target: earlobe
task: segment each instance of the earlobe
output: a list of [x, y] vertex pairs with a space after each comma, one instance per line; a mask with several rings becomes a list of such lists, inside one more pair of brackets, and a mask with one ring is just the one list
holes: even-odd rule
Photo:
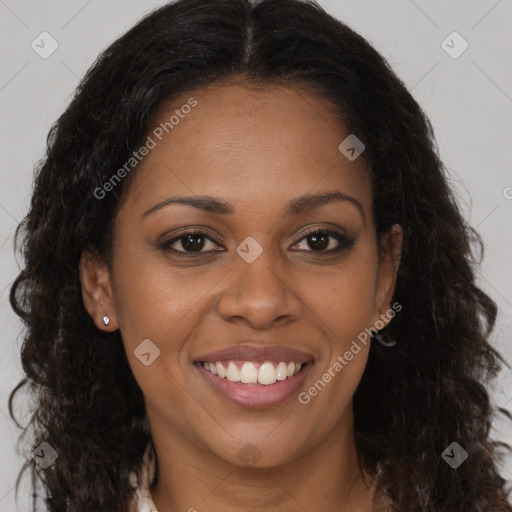
[[380, 320], [389, 323], [387, 312], [391, 306], [391, 301], [394, 293], [398, 271], [400, 266], [403, 237], [402, 227], [395, 223], [386, 234], [384, 234], [382, 240], [379, 267], [379, 276], [377, 286], [376, 305], [377, 312]]
[[109, 332], [115, 331], [118, 327], [117, 319], [115, 313], [115, 306], [109, 270], [107, 265], [103, 260], [87, 251], [83, 251], [79, 264], [79, 270], [83, 302], [85, 307], [98, 329]]

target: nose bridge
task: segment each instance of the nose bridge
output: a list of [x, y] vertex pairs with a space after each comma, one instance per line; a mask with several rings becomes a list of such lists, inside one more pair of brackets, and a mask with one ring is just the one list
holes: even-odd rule
[[281, 265], [276, 252], [261, 245], [253, 239], [247, 239], [237, 247], [237, 253], [233, 263], [235, 267], [228, 284], [224, 290], [218, 304], [219, 314], [226, 320], [233, 316], [245, 318], [254, 325], [266, 326], [274, 320], [284, 316], [295, 317], [300, 314], [300, 301], [293, 290], [284, 272], [285, 266]]

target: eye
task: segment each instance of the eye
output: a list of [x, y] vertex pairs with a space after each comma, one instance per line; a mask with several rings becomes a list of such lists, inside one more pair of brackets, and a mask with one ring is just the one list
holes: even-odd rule
[[[325, 254], [331, 254], [350, 249], [355, 245], [355, 239], [348, 237], [343, 233], [328, 229], [317, 227], [307, 232], [292, 248], [302, 245], [308, 245], [312, 250], [309, 250], [299, 247], [298, 251], [309, 252], [315, 252]], [[199, 230], [188, 230], [182, 232], [178, 235], [173, 237], [158, 244], [161, 249], [165, 251], [171, 251], [177, 253], [190, 255], [215, 251], [219, 251], [214, 247], [222, 247], [204, 232]]]
[[[191, 230], [181, 232], [181, 234], [158, 244], [161, 249], [181, 253], [189, 253], [189, 254], [205, 252], [209, 252], [213, 250], [219, 250], [212, 248], [208, 249], [208, 243], [213, 244], [213, 246], [218, 246], [214, 240], [201, 231]], [[208, 250], [203, 250], [206, 246]]]
[[[308, 246], [313, 250], [305, 250], [305, 252], [315, 252], [331, 254], [347, 249], [351, 249], [355, 244], [355, 239], [348, 237], [343, 233], [327, 229], [315, 228], [306, 233], [306, 235], [295, 244], [292, 248], [302, 244]], [[299, 248], [299, 250], [304, 250], [303, 248]], [[305, 243], [301, 242], [306, 239]]]

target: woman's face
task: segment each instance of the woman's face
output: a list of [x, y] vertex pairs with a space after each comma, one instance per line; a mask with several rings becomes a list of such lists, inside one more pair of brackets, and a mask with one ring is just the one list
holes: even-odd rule
[[[174, 449], [203, 456], [203, 464], [212, 456], [237, 465], [275, 466], [289, 461], [344, 433], [348, 435], [352, 427], [352, 397], [365, 369], [369, 346], [357, 339], [389, 310], [396, 272], [400, 233], [394, 235], [379, 258], [371, 207], [372, 193], [367, 166], [362, 157], [350, 160], [337, 148], [350, 133], [334, 118], [324, 100], [301, 89], [269, 88], [258, 91], [232, 85], [204, 89], [182, 97], [158, 115], [154, 129], [180, 110], [180, 120], [159, 139], [151, 132], [155, 145], [144, 158], [116, 219], [112, 274], [103, 266], [83, 260], [84, 303], [101, 330], [120, 330], [131, 368], [143, 392], [153, 437], [167, 438]], [[231, 382], [202, 367], [200, 361], [220, 361], [232, 379], [238, 379], [241, 366], [244, 380], [259, 379], [273, 384]], [[303, 363], [302, 371], [288, 378], [289, 363]], [[177, 197], [197, 200], [196, 206], [169, 201]], [[179, 109], [192, 97], [198, 102], [192, 109]], [[339, 196], [330, 200], [309, 200], [328, 193]], [[111, 321], [106, 327], [100, 319], [107, 313]], [[318, 228], [320, 234], [307, 235], [310, 228]], [[188, 239], [183, 230], [197, 231]]]

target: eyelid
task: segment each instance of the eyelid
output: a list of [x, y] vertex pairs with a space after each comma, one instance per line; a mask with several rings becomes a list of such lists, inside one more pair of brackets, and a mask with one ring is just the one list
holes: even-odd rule
[[337, 248], [320, 251], [308, 250], [298, 250], [297, 252], [317, 254], [318, 255], [331, 255], [342, 252], [345, 250], [351, 249], [355, 244], [357, 238], [349, 236], [343, 228], [337, 227], [336, 228], [330, 227], [325, 227], [320, 225], [316, 225], [303, 232], [302, 234], [292, 245], [296, 245], [304, 240], [310, 235], [318, 233], [324, 234], [331, 238], [335, 238], [338, 243]]
[[180, 229], [176, 232], [172, 232], [172, 237], [168, 239], [164, 238], [170, 233], [165, 233], [157, 239], [157, 244], [168, 244], [179, 239], [188, 235], [203, 235], [214, 243], [219, 244], [219, 241], [227, 245], [227, 242], [221, 235], [215, 234], [208, 228], [201, 226], [196, 227], [188, 227]]
[[304, 237], [316, 232], [320, 232], [330, 234], [336, 234], [340, 236], [340, 237], [344, 237], [349, 238], [347, 232], [342, 228], [337, 226], [331, 225], [321, 225], [315, 224], [301, 233], [301, 238], [296, 241], [301, 241]]
[[[294, 237], [294, 241], [291, 246], [296, 245], [312, 234], [319, 233], [325, 234], [329, 237], [335, 238], [338, 243], [338, 247], [331, 249], [321, 251], [307, 250], [298, 250], [293, 252], [331, 255], [352, 248], [355, 242], [355, 238], [349, 236], [345, 230], [338, 226], [326, 226], [315, 224], [302, 232], [299, 238]], [[217, 249], [204, 251], [184, 251], [170, 248], [170, 246], [188, 236], [201, 235], [206, 239], [217, 245], [222, 245], [217, 239], [218, 238], [226, 245], [225, 239], [219, 235], [211, 236], [209, 228], [200, 226], [196, 227], [191, 227], [183, 228], [174, 233], [172, 237], [164, 241], [158, 242], [158, 246], [163, 250], [173, 252], [176, 254], [185, 255], [188, 257], [192, 257], [219, 251]]]

